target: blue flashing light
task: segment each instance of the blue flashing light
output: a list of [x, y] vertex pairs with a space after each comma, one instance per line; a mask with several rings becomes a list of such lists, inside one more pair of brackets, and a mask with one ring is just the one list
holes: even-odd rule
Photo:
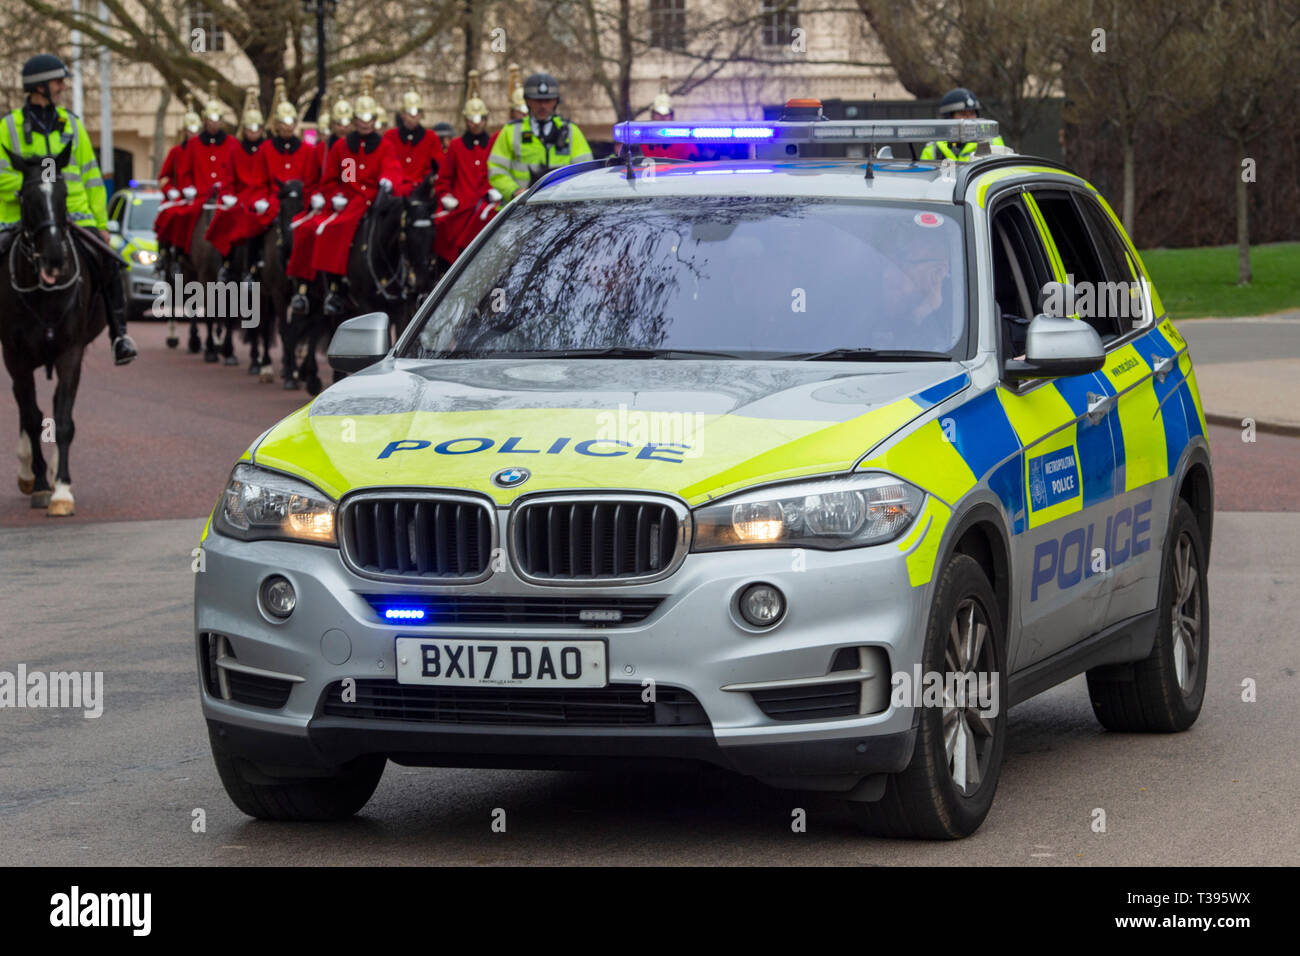
[[[655, 135], [667, 138], [687, 138], [691, 136], [691, 129], [683, 127], [665, 127], [655, 131]], [[639, 134], [640, 130], [634, 130], [634, 132]]]
[[427, 610], [420, 608], [386, 608], [383, 613], [386, 620], [424, 620], [427, 616]]
[[131, 188], [136, 188], [138, 185], [138, 181], [133, 178], [128, 181], [128, 186]]

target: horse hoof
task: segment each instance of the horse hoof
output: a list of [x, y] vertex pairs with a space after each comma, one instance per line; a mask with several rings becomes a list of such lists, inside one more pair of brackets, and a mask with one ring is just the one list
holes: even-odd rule
[[75, 515], [75, 505], [73, 500], [67, 499], [60, 499], [56, 500], [51, 500], [47, 509], [47, 516], [57, 517], [70, 516]]
[[320, 394], [322, 390], [322, 384], [319, 377], [313, 376], [307, 380], [306, 387], [308, 394], [314, 397]]
[[274, 382], [274, 372], [269, 366], [265, 366], [260, 369], [259, 376], [259, 382], [263, 384], [268, 384]]
[[50, 504], [52, 494], [52, 490], [48, 489], [42, 491], [38, 491], [31, 494], [30, 504], [32, 509], [46, 509]]
[[228, 367], [236, 367], [240, 364], [240, 360], [235, 355], [226, 355], [222, 360], [224, 365]]
[[254, 362], [250, 362], [248, 369], [248, 374], [251, 376], [259, 374], [260, 370], [260, 365]]
[[300, 388], [300, 384], [296, 379], [290, 378], [286, 378], [284, 381], [282, 386], [283, 390], [297, 390]]
[[189, 354], [198, 354], [202, 349], [202, 342], [196, 338], [194, 339], [190, 339], [187, 346]]
[[209, 363], [215, 363], [219, 361], [219, 355], [214, 351], [208, 351], [204, 353], [204, 362]]
[[168, 337], [166, 340], [166, 346], [170, 349], [176, 349], [179, 345], [179, 337]]
[[35, 486], [34, 478], [26, 479], [20, 477], [18, 480], [18, 487], [21, 494], [31, 494]]

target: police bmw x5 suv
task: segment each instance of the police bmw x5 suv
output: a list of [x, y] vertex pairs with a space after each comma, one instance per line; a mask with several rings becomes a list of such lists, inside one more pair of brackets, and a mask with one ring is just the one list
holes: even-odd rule
[[1203, 415], [1187, 350], [1111, 209], [1091, 186], [1062, 166], [997, 152], [951, 168], [925, 162], [809, 159], [813, 145], [996, 136], [996, 126], [809, 122], [621, 125], [625, 144], [710, 138], [763, 144], [751, 161], [590, 163], [552, 174], [510, 204], [458, 261], [391, 349], [387, 317], [376, 314], [345, 322], [331, 346], [331, 362], [353, 374], [260, 436], [238, 462], [204, 532], [205, 572], [196, 575], [195, 635], [203, 705], [217, 768], [235, 805], [257, 818], [331, 819], [357, 812], [373, 794], [385, 765], [609, 768], [633, 760], [708, 761], [782, 787], [839, 793], [872, 832], [942, 838], [969, 835], [988, 814], [1004, 754], [1009, 706], [1082, 672], [1098, 719], [1112, 730], [1179, 731], [1197, 719], [1206, 683], [1212, 476]]

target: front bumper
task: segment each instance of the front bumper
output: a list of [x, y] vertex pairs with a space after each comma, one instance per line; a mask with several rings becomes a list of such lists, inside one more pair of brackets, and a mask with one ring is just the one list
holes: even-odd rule
[[[775, 549], [691, 554], [671, 577], [650, 584], [561, 589], [526, 583], [508, 567], [479, 584], [457, 587], [400, 587], [356, 575], [344, 564], [338, 549], [276, 541], [241, 542], [213, 533], [204, 542], [204, 570], [196, 575], [195, 625], [200, 673], [211, 669], [209, 634], [223, 639], [240, 673], [280, 680], [287, 693], [281, 706], [254, 706], [228, 698], [201, 679], [203, 712], [222, 747], [272, 773], [291, 776], [296, 768], [331, 768], [365, 753], [382, 753], [399, 763], [434, 766], [587, 768], [670, 760], [705, 761], [757, 777], [771, 784], [846, 791], [869, 775], [902, 771], [912, 757], [915, 709], [889, 703], [890, 675], [920, 662], [929, 587], [911, 587], [903, 555], [896, 544], [834, 552]], [[347, 677], [360, 683], [395, 679], [398, 636], [471, 637], [485, 639], [600, 639], [606, 641], [610, 687], [641, 691], [646, 681], [692, 695], [708, 718], [678, 726], [662, 723], [640, 726], [527, 725], [349, 717], [325, 713], [325, 693]], [[441, 594], [552, 597], [656, 596], [664, 600], [646, 620], [627, 626], [586, 627], [457, 625], [432, 627], [385, 623], [363, 595]], [[862, 705], [856, 714], [800, 720], [774, 719], [760, 704], [754, 685], [791, 690], [821, 686], [856, 682]], [[741, 624], [733, 611], [737, 593], [758, 580], [783, 590], [789, 609], [780, 624], [760, 633]], [[273, 623], [257, 606], [258, 585], [271, 573], [287, 576], [298, 592], [297, 608], [285, 623]]]

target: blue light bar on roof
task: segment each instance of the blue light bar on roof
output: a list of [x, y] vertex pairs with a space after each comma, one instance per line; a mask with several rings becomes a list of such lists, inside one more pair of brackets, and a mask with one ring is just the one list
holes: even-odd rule
[[833, 142], [846, 143], [929, 142], [939, 140], [954, 142], [988, 142], [999, 135], [997, 122], [985, 119], [957, 120], [861, 121], [829, 121], [825, 120], [721, 123], [710, 125], [623, 122], [613, 125], [613, 135], [616, 142], [636, 144], [678, 142], [685, 140], [706, 141], [729, 140], [733, 142], [775, 141], [788, 143]]

